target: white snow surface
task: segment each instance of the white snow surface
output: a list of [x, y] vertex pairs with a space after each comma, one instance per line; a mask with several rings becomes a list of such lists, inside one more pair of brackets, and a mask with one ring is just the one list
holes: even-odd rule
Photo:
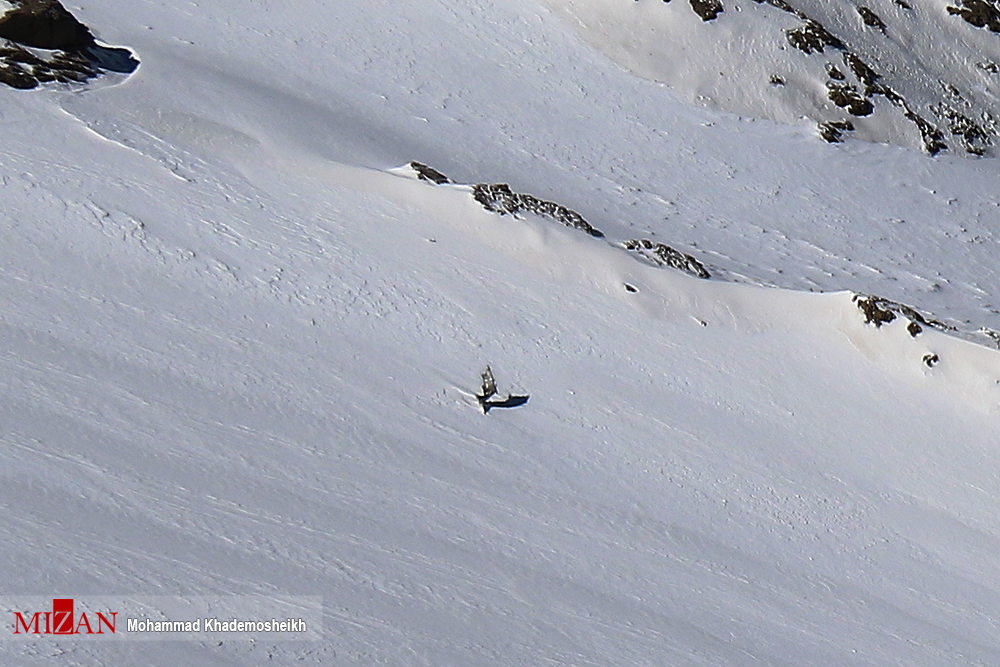
[[[860, 142], [831, 146], [816, 140], [811, 124], [780, 125], [693, 106], [666, 87], [621, 69], [540, 0], [398, 0], [215, 3], [106, 0], [69, 8], [104, 42], [133, 48], [142, 66], [121, 85], [25, 92], [2, 88], [0, 180], [4, 242], [0, 248], [0, 471], [3, 595], [323, 595], [322, 642], [0, 642], [0, 662], [13, 665], [445, 665], [992, 666], [1000, 664], [1000, 353], [988, 343], [927, 330], [913, 338], [901, 318], [879, 328], [866, 324], [850, 292], [873, 293], [914, 306], [966, 331], [998, 327], [998, 163]], [[464, 183], [495, 182], [570, 206], [608, 235], [598, 240], [542, 218], [490, 215], [459, 185], [431, 186], [396, 168], [415, 158]], [[661, 241], [705, 261], [716, 277], [708, 282], [639, 262], [617, 244], [639, 236]], [[526, 406], [482, 414], [472, 396], [488, 363], [503, 392], [531, 394]]]

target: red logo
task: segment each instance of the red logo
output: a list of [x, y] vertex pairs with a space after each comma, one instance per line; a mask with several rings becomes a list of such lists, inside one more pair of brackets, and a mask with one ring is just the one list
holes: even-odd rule
[[81, 612], [77, 621], [74, 612], [74, 599], [53, 599], [53, 606], [52, 611], [36, 612], [28, 619], [20, 612], [15, 612], [14, 634], [76, 635], [81, 634], [105, 634], [105, 628], [114, 635], [117, 612], [107, 612], [111, 620], [103, 613], [97, 611], [95, 620], [96, 628], [95, 632], [86, 612]]

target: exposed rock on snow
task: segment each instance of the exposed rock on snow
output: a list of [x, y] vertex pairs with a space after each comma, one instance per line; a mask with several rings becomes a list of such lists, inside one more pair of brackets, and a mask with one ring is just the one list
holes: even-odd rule
[[666, 266], [680, 270], [699, 278], [707, 279], [712, 276], [702, 263], [692, 256], [681, 252], [665, 244], [651, 241], [647, 239], [629, 240], [624, 243], [624, 249], [631, 251], [658, 266]]
[[865, 315], [867, 324], [873, 324], [878, 328], [895, 320], [897, 316], [890, 309], [879, 307], [879, 300], [875, 297], [859, 297], [857, 294], [854, 298], [859, 308]]
[[[495, 184], [477, 184], [472, 186], [472, 196], [487, 210], [500, 215], [530, 213], [554, 220], [568, 227], [578, 229], [600, 239], [605, 235], [589, 223], [577, 212], [567, 207], [526, 194], [513, 192], [509, 185], [504, 183]], [[425, 164], [416, 161], [412, 161], [407, 165], [416, 178], [436, 185], [453, 184], [453, 180], [441, 172]]]
[[409, 164], [410, 168], [414, 171], [418, 179], [430, 182], [437, 185], [452, 183], [451, 179], [440, 172], [426, 165], [416, 161], [411, 161]]
[[853, 299], [865, 316], [867, 324], [873, 324], [878, 328], [895, 320], [898, 315], [910, 320], [907, 329], [911, 336], [915, 337], [922, 332], [924, 327], [928, 327], [946, 332], [955, 332], [956, 328], [938, 320], [926, 316], [909, 306], [880, 297], [875, 296], [855, 294]]
[[[566, 226], [583, 231], [597, 238], [601, 238], [605, 235], [589, 223], [577, 212], [562, 205], [526, 194], [513, 192], [508, 184], [477, 184], [471, 187], [473, 196], [486, 210], [500, 215], [530, 213], [554, 220]], [[619, 246], [656, 266], [673, 268], [702, 279], [709, 279], [712, 275], [703, 264], [693, 256], [677, 250], [666, 244], [645, 239], [631, 239], [625, 241]], [[413, 175], [419, 180], [438, 185], [455, 183], [450, 178], [435, 169], [417, 161], [411, 161], [408, 166]], [[636, 288], [626, 284], [627, 291], [635, 292]]]
[[21, 0], [14, 3], [15, 7], [0, 18], [0, 37], [31, 47], [46, 49], [68, 51], [80, 51], [95, 45], [95, 40], [89, 29], [79, 21], [56, 0]]
[[854, 85], [830, 81], [827, 85], [829, 99], [835, 103], [838, 107], [844, 108], [852, 115], [858, 117], [867, 116], [873, 113], [874, 107], [870, 100], [863, 96]]
[[497, 184], [478, 184], [472, 187], [473, 197], [487, 210], [501, 215], [528, 212], [555, 220], [566, 226], [581, 230], [592, 236], [599, 238], [604, 236], [603, 232], [590, 225], [579, 213], [557, 203], [540, 199], [531, 195], [513, 192], [507, 184], [499, 183]]
[[948, 14], [959, 16], [972, 25], [981, 28], [987, 28], [993, 32], [1000, 32], [1000, 10], [995, 4], [985, 0], [960, 0], [958, 7], [952, 6], [947, 7]]
[[886, 34], [886, 24], [876, 13], [866, 6], [859, 6], [857, 10], [863, 21], [867, 26], [875, 28], [884, 34]]
[[81, 83], [99, 76], [106, 71], [128, 74], [136, 69], [138, 62], [127, 49], [106, 47], [98, 44], [89, 28], [80, 22], [56, 0], [13, 0], [13, 7], [0, 17], [0, 39], [7, 41], [0, 44], [0, 82], [17, 89], [31, 89], [48, 82]]
[[818, 128], [820, 135], [827, 141], [831, 143], [837, 143], [841, 141], [845, 132], [849, 132], [854, 130], [854, 124], [849, 120], [842, 120], [838, 121], [830, 121], [819, 123]]
[[977, 156], [990, 154], [998, 135], [996, 82], [988, 79], [1000, 54], [1000, 42], [986, 35], [955, 39], [958, 16], [974, 26], [1000, 32], [1000, 5], [994, 0], [960, 0], [945, 12], [899, 0], [873, 0], [862, 5], [804, 0], [755, 0], [723, 13], [722, 3], [692, 0], [690, 8], [681, 3], [637, 2], [619, 6], [609, 0], [547, 0], [568, 14], [585, 38], [615, 60], [644, 76], [667, 83], [692, 99], [738, 113], [797, 123], [805, 116], [817, 122], [820, 136], [834, 143], [842, 138], [845, 113], [855, 119], [853, 136], [866, 140], [918, 147], [931, 155], [949, 149]]
[[995, 344], [1000, 350], [1000, 332], [990, 329], [986, 327], [982, 327], [978, 332], [980, 334], [991, 340], [993, 344]]
[[840, 50], [845, 48], [844, 44], [824, 27], [813, 19], [807, 19], [806, 23], [801, 27], [788, 31], [786, 35], [788, 40], [791, 45], [807, 54], [818, 53], [823, 53], [826, 47], [830, 47]]
[[695, 13], [699, 15], [704, 21], [711, 21], [718, 17], [724, 10], [723, 6], [719, 0], [690, 0], [691, 6]]
[[[598, 238], [603, 238], [603, 233], [591, 226], [579, 213], [559, 204], [514, 191], [506, 184], [478, 184], [470, 186], [458, 183], [443, 173], [423, 163], [412, 161], [404, 167], [393, 171], [436, 186], [451, 186], [470, 192], [479, 204], [488, 211], [502, 215], [533, 214], [556, 221], [570, 228], [578, 229]], [[933, 317], [905, 304], [879, 296], [856, 293], [851, 298], [863, 315], [866, 324], [872, 324], [877, 328], [893, 323], [901, 317], [906, 321], [905, 330], [914, 339], [930, 328], [981, 345], [1000, 347], [1000, 333], [984, 327], [973, 329], [967, 326], [957, 326]], [[638, 259], [654, 266], [675, 269], [700, 279], [712, 279], [712, 272], [700, 260], [669, 245], [646, 238], [612, 241], [612, 246], [626, 251]], [[831, 141], [837, 140], [842, 132], [852, 131], [851, 121], [831, 121], [820, 126], [831, 134]], [[637, 293], [640, 289], [626, 281], [623, 286], [628, 293]]]

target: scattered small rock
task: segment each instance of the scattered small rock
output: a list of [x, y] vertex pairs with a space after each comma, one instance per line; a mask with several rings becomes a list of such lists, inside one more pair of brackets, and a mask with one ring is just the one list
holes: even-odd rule
[[944, 120], [951, 134], [959, 138], [959, 142], [968, 153], [981, 156], [993, 143], [990, 134], [978, 123], [950, 105], [945, 103], [940, 103], [931, 108], [937, 115]]
[[934, 367], [940, 360], [938, 355], [933, 353], [927, 353], [923, 355], [922, 361], [925, 365], [930, 368]]
[[915, 321], [911, 321], [907, 326], [907, 330], [911, 337], [916, 338], [923, 330], [921, 326]]

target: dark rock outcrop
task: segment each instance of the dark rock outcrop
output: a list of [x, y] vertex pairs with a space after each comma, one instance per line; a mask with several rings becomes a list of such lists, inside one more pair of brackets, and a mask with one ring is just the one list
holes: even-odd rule
[[681, 252], [665, 244], [651, 241], [647, 239], [629, 240], [624, 243], [625, 250], [632, 251], [659, 266], [666, 266], [683, 271], [693, 276], [703, 279], [708, 279], [712, 276], [702, 263], [692, 256]]
[[[488, 211], [502, 215], [516, 215], [529, 213], [550, 219], [598, 238], [605, 235], [586, 221], [579, 213], [557, 203], [540, 199], [534, 196], [515, 192], [505, 183], [479, 184], [472, 186], [472, 194], [475, 200]], [[675, 268], [698, 278], [707, 279], [712, 276], [705, 266], [693, 256], [679, 251], [665, 244], [645, 239], [627, 240], [620, 246], [657, 266]], [[452, 180], [444, 174], [422, 163], [411, 161], [409, 166], [419, 179], [434, 185], [451, 184]], [[625, 289], [631, 292], [638, 291], [634, 286], [626, 284]]]
[[[32, 89], [45, 82], [81, 83], [98, 76], [107, 71], [129, 74], [140, 64], [127, 49], [105, 47], [97, 44], [92, 33], [56, 0], [12, 0], [14, 6], [0, 17], [0, 49], [0, 83], [19, 89]], [[28, 48], [51, 52], [42, 56], [32, 52]]]
[[530, 195], [513, 192], [508, 184], [501, 183], [496, 184], [478, 184], [473, 187], [473, 196], [486, 210], [503, 215], [510, 214], [531, 213], [552, 219], [566, 226], [578, 229], [598, 238], [603, 237], [603, 233], [588, 223], [579, 213], [557, 203], [540, 199]]
[[820, 134], [828, 143], [840, 143], [843, 139], [843, 134], [847, 132], [854, 131], [855, 128], [852, 122], [848, 120], [841, 120], [837, 121], [830, 121], [819, 123], [818, 128]]
[[880, 307], [878, 297], [863, 297], [859, 298], [856, 294], [854, 298], [859, 308], [865, 316], [865, 320], [866, 324], [873, 324], [878, 328], [895, 320], [897, 315], [887, 308]]
[[434, 183], [436, 185], [452, 183], [452, 180], [440, 172], [433, 168], [419, 162], [411, 161], [409, 165], [417, 175], [418, 179]]
[[994, 2], [987, 0], [961, 0], [958, 7], [948, 5], [947, 10], [949, 14], [958, 16], [975, 27], [986, 28], [993, 32], [1000, 32], [1000, 7]]
[[871, 101], [861, 94], [855, 86], [846, 83], [834, 81], [827, 82], [828, 98], [839, 107], [844, 109], [853, 116], [860, 117], [871, 115], [874, 110], [874, 106]]
[[822, 53], [827, 46], [841, 51], [846, 48], [843, 42], [831, 33], [817, 21], [809, 18], [804, 25], [786, 32], [787, 39], [791, 45], [807, 54], [816, 52]]
[[690, 0], [691, 6], [695, 13], [702, 18], [703, 21], [711, 21], [717, 18], [719, 14], [723, 13], [724, 9], [720, 0]]
[[56, 0], [15, 0], [15, 6], [0, 18], [0, 38], [7, 39], [31, 47], [54, 50], [71, 51], [81, 51], [95, 45], [95, 40], [89, 29], [79, 21]]
[[858, 6], [857, 10], [865, 25], [875, 28], [884, 34], [886, 33], [887, 26], [883, 20], [871, 9], [865, 6]]
[[878, 328], [895, 320], [898, 315], [909, 319], [908, 331], [914, 338], [926, 327], [951, 332], [957, 331], [954, 327], [933, 318], [926, 316], [909, 306], [891, 300], [876, 296], [855, 294], [853, 300], [864, 315], [866, 324], [874, 324]]

